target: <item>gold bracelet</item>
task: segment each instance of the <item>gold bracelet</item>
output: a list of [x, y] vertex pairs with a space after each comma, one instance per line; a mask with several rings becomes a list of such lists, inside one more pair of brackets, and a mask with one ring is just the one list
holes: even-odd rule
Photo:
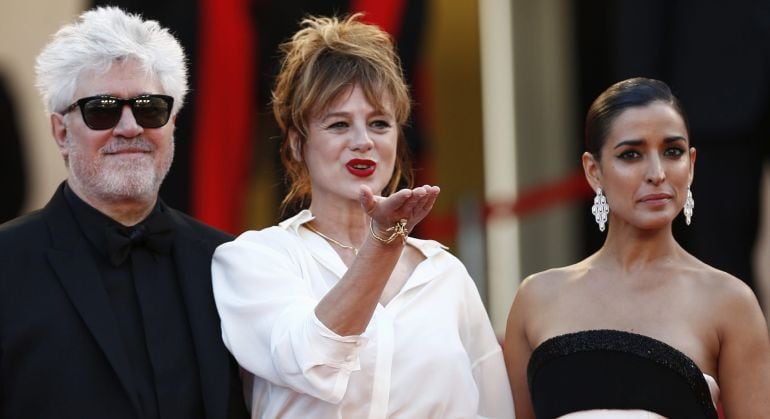
[[390, 236], [386, 238], [379, 235], [375, 232], [373, 225], [373, 219], [370, 223], [370, 231], [373, 238], [380, 242], [385, 244], [389, 244], [393, 242], [397, 237], [401, 237], [402, 241], [402, 244], [406, 244], [406, 239], [410, 231], [406, 227], [407, 223], [407, 219], [402, 218], [393, 226], [385, 230], [387, 232], [392, 232]]

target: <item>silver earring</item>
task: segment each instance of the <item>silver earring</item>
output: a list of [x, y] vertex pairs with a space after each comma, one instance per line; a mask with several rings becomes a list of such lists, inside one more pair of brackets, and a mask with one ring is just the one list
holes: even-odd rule
[[685, 200], [684, 209], [685, 221], [688, 226], [691, 224], [691, 217], [692, 217], [695, 204], [692, 195], [692, 193], [689, 186], [688, 187], [686, 201]]
[[609, 207], [601, 188], [597, 188], [596, 195], [594, 199], [594, 203], [592, 207], [591, 206], [591, 211], [594, 216], [596, 221], [599, 226], [600, 231], [605, 231], [605, 225], [607, 221], [609, 212]]

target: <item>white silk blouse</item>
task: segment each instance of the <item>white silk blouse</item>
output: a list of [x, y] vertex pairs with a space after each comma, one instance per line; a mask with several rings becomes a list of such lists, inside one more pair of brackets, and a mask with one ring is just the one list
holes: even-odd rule
[[252, 418], [513, 418], [513, 404], [501, 350], [475, 285], [462, 263], [437, 242], [408, 238], [408, 245], [414, 246], [425, 256], [399, 292], [386, 306], [378, 305], [365, 332], [355, 336], [339, 336], [317, 319], [314, 310], [319, 301], [344, 274], [347, 268], [329, 243], [300, 225], [313, 219], [312, 213], [305, 210], [275, 226], [258, 231], [248, 231], [233, 241], [219, 246], [214, 255], [212, 268], [214, 296], [221, 319], [223, 340], [244, 371]]

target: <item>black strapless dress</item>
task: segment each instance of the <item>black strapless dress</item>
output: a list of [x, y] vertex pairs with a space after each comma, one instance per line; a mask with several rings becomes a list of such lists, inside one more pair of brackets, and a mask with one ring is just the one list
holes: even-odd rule
[[643, 335], [615, 330], [589, 330], [557, 336], [545, 341], [533, 351], [528, 366], [528, 382], [535, 414], [538, 419], [554, 418], [570, 413], [595, 409], [638, 409], [653, 412], [672, 419], [685, 418], [718, 418], [704, 375], [693, 361], [683, 353], [665, 343]]

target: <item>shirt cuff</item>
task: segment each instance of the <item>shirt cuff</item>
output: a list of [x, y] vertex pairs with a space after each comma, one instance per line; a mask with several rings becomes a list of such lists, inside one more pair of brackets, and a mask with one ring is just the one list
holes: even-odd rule
[[369, 338], [359, 335], [345, 336], [341, 336], [334, 332], [323, 324], [315, 315], [312, 315], [312, 328], [316, 329], [308, 334], [313, 351], [318, 359], [316, 365], [326, 365], [330, 367], [339, 368], [351, 371], [355, 371], [360, 369], [360, 361], [359, 354], [362, 349], [368, 342]]

